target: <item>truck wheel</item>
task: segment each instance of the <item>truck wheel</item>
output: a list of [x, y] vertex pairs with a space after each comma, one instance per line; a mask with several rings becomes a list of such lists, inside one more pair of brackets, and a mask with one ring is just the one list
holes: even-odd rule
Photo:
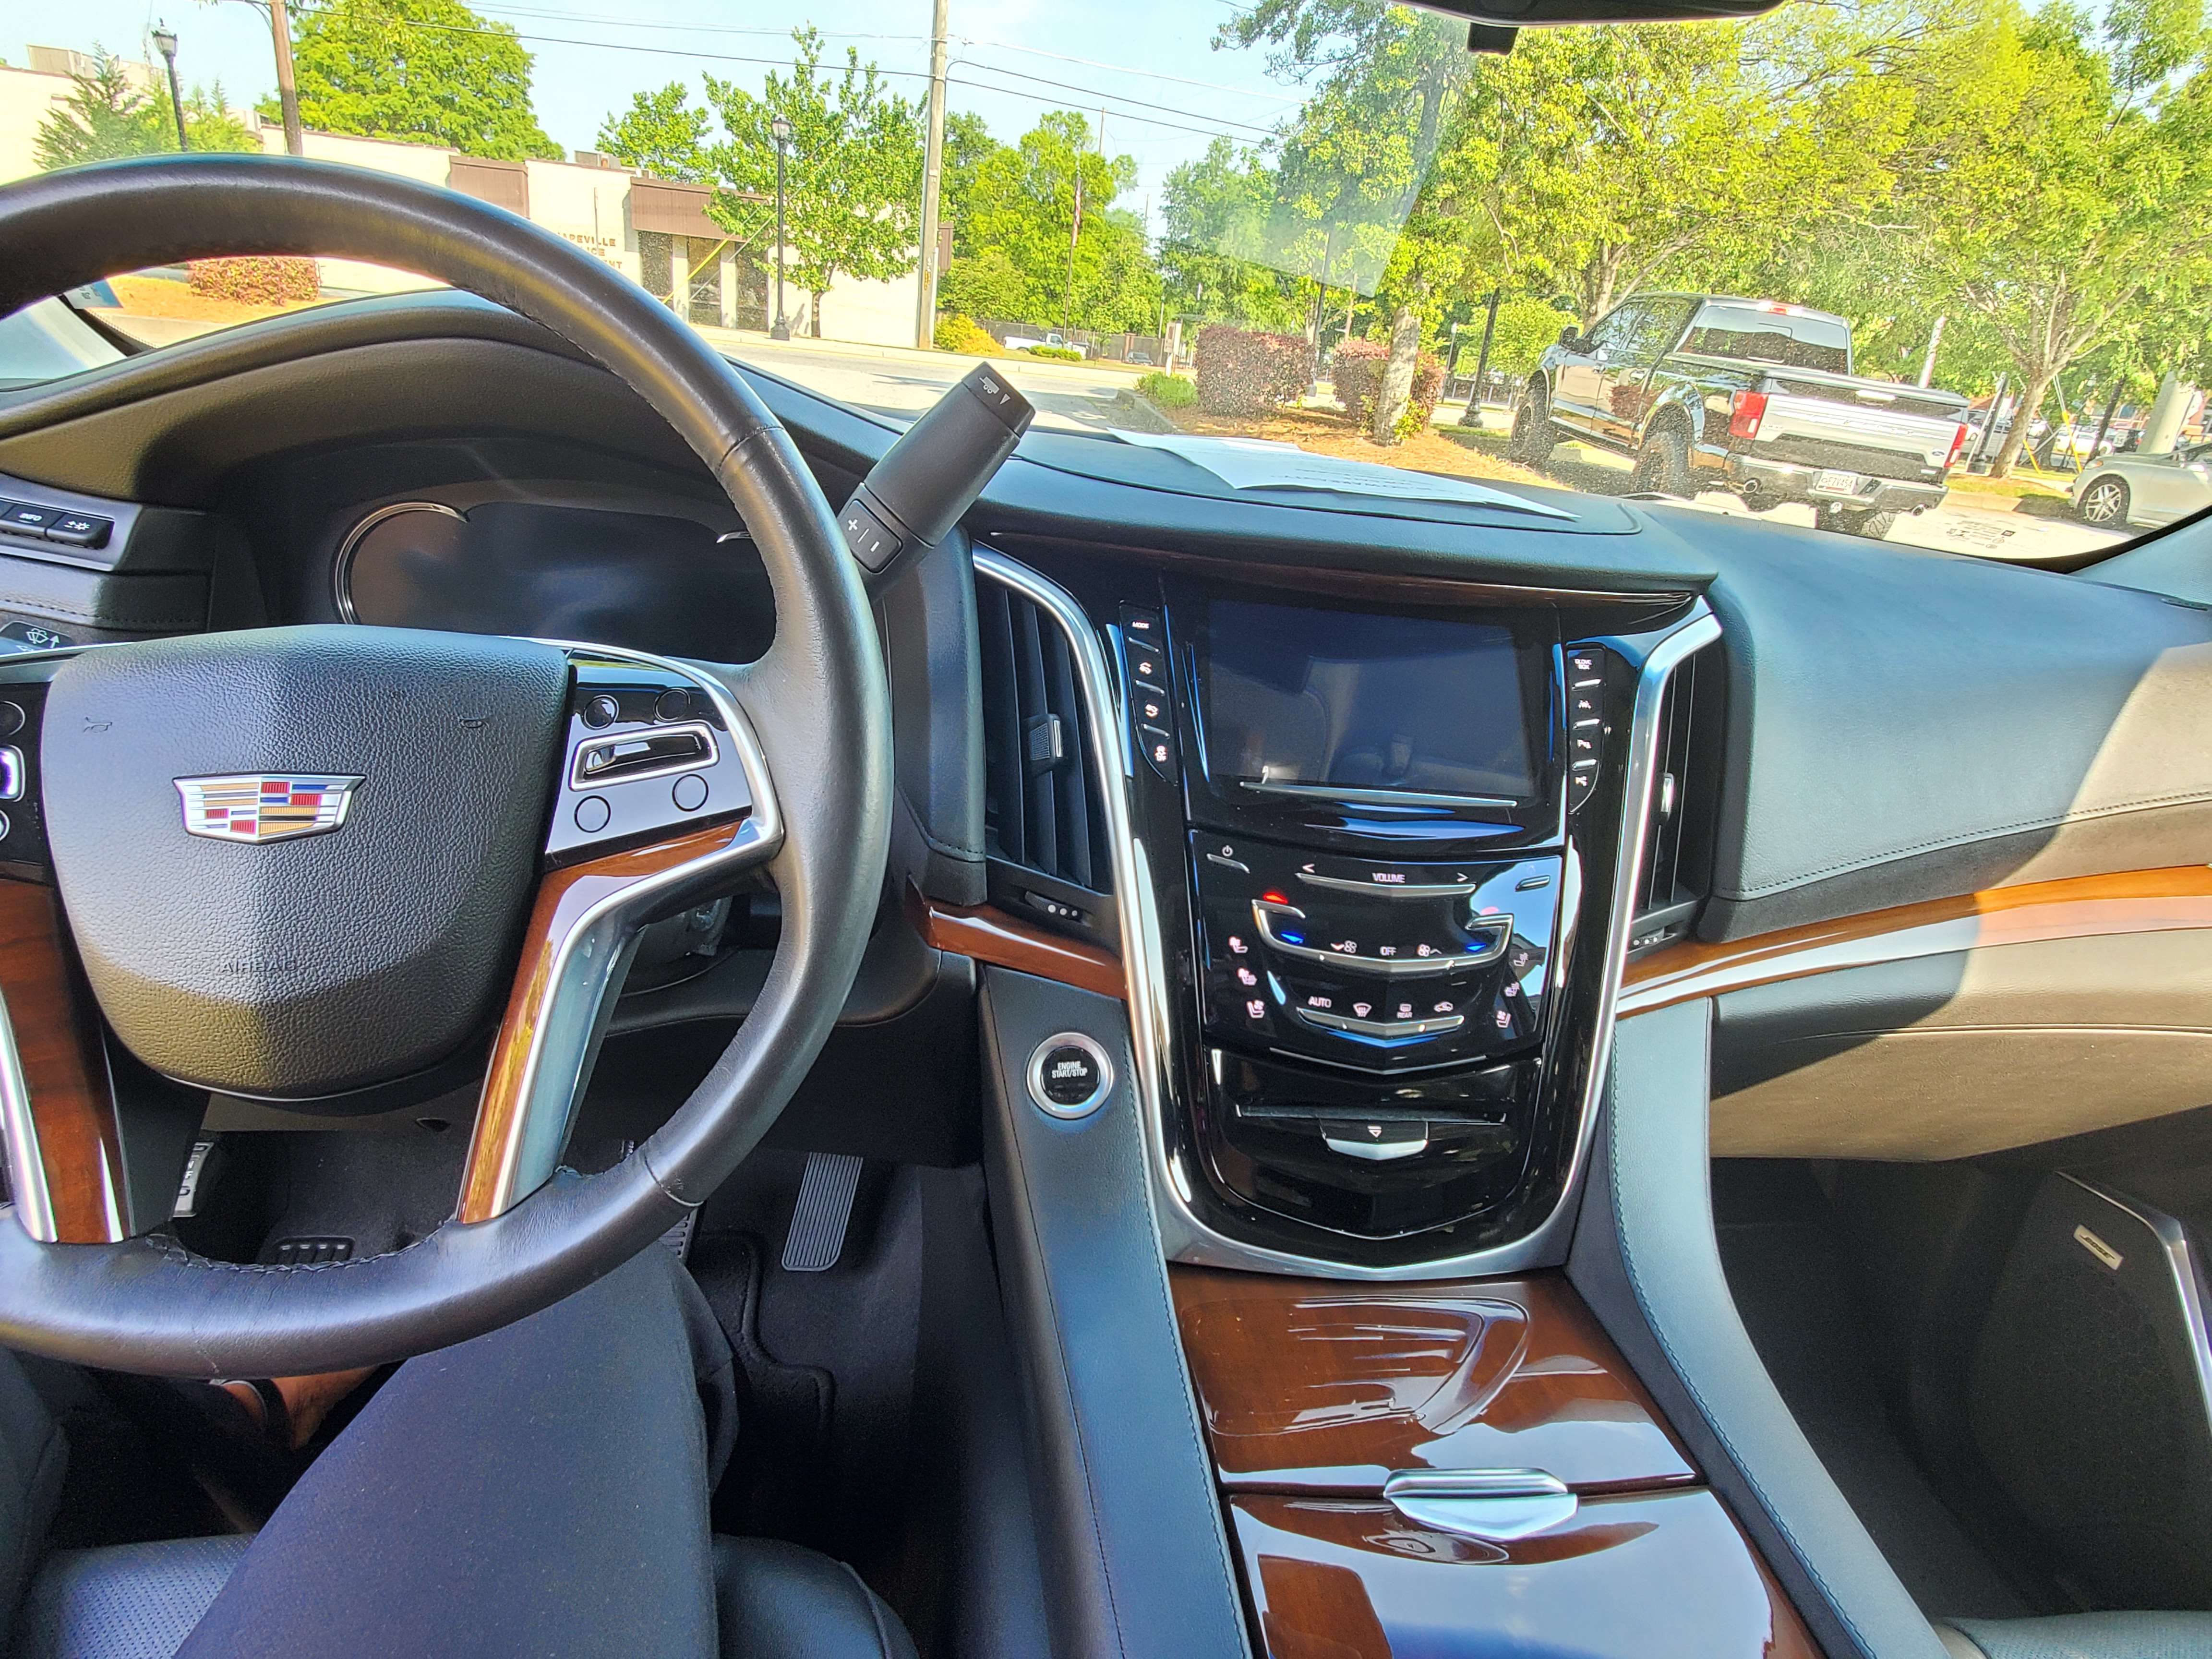
[[2076, 509], [2078, 516], [2087, 523], [2101, 526], [2126, 524], [2130, 502], [2129, 486], [2122, 478], [2109, 477], [2097, 480], [2081, 497]]
[[1839, 511], [1835, 515], [1836, 527], [1844, 532], [1870, 539], [1885, 539], [1894, 525], [1897, 516], [1894, 511]]
[[1559, 439], [1549, 421], [1547, 401], [1541, 392], [1531, 387], [1516, 406], [1512, 430], [1505, 453], [1509, 458], [1535, 468], [1547, 463]]
[[1690, 499], [1697, 493], [1691, 474], [1686, 437], [1679, 427], [1669, 422], [1648, 434], [1638, 451], [1629, 483], [1632, 493], [1655, 493]]

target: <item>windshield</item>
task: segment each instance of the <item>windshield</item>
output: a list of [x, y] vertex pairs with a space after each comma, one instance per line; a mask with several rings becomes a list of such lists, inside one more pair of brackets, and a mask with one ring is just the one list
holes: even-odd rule
[[[893, 422], [911, 418], [979, 360], [993, 360], [1039, 407], [1038, 455], [1054, 465], [1212, 493], [1300, 489], [1317, 505], [1380, 510], [1435, 496], [1559, 528], [1621, 528], [1623, 515], [1591, 498], [1638, 495], [1960, 552], [2075, 561], [2212, 506], [2212, 483], [2173, 457], [2202, 442], [2212, 341], [2212, 93], [2200, 6], [1920, 0], [1787, 5], [1752, 21], [1505, 30], [1365, 0], [1073, 0], [1054, 6], [775, 0], [738, 15], [649, 1], [618, 12], [550, 1], [319, 0], [287, 10], [211, 5], [172, 21], [174, 79], [125, 0], [88, 0], [6, 53], [1, 173], [189, 147], [308, 155], [439, 183], [525, 215], [625, 272], [736, 359]], [[307, 306], [419, 285], [420, 279], [337, 259], [211, 260], [116, 277], [71, 301], [109, 340], [149, 348]], [[47, 326], [0, 368], [19, 380], [82, 371], [100, 349], [54, 350]]]

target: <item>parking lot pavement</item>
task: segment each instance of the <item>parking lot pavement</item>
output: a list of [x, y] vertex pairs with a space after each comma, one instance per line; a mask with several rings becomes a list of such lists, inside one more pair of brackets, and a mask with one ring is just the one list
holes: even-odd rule
[[[2057, 498], [2034, 503], [2045, 512], [2018, 512], [2008, 497], [1980, 497], [1972, 491], [1953, 490], [1942, 505], [1917, 515], [1899, 515], [1887, 540], [1948, 552], [2029, 562], [2058, 561], [2126, 542], [2139, 532], [2094, 528], [2073, 518], [2064, 501]], [[1620, 493], [1633, 465], [1630, 459], [1577, 443], [1561, 443], [1544, 471], [1565, 486], [1591, 493]], [[1723, 515], [1743, 516], [1752, 512], [1739, 498], [1721, 490], [1699, 492], [1691, 505]], [[1758, 515], [1773, 522], [1814, 527], [1816, 516], [1810, 506], [1783, 504]]]
[[1127, 406], [1117, 400], [1133, 388], [1144, 370], [1120, 365], [1015, 358], [980, 359], [948, 353], [805, 340], [774, 342], [759, 336], [702, 327], [701, 333], [738, 361], [793, 379], [823, 395], [907, 421], [915, 417], [979, 362], [988, 361], [1035, 404], [1042, 423], [1097, 433], [1133, 423]]

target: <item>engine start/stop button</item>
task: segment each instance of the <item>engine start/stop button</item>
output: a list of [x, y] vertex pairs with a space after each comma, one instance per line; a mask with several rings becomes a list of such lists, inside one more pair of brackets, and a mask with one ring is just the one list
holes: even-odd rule
[[1033, 1101], [1044, 1112], [1060, 1119], [1079, 1119], [1097, 1109], [1110, 1091], [1113, 1081], [1112, 1065], [1103, 1048], [1089, 1036], [1075, 1032], [1065, 1032], [1047, 1039], [1034, 1050], [1028, 1068], [1028, 1085]]

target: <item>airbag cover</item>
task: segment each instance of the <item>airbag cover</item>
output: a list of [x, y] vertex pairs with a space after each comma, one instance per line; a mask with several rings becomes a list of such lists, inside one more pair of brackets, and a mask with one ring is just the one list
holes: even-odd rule
[[[153, 1069], [188, 1084], [260, 1097], [311, 1099], [399, 1077], [444, 1059], [490, 1019], [506, 992], [509, 955], [531, 893], [555, 778], [568, 672], [563, 653], [553, 647], [500, 638], [335, 625], [266, 629], [118, 645], [85, 652], [57, 672], [40, 744], [50, 845], [66, 911], [100, 1006], [122, 1042]], [[256, 843], [188, 834], [177, 779], [245, 773], [360, 776], [342, 823], [328, 832]]]

